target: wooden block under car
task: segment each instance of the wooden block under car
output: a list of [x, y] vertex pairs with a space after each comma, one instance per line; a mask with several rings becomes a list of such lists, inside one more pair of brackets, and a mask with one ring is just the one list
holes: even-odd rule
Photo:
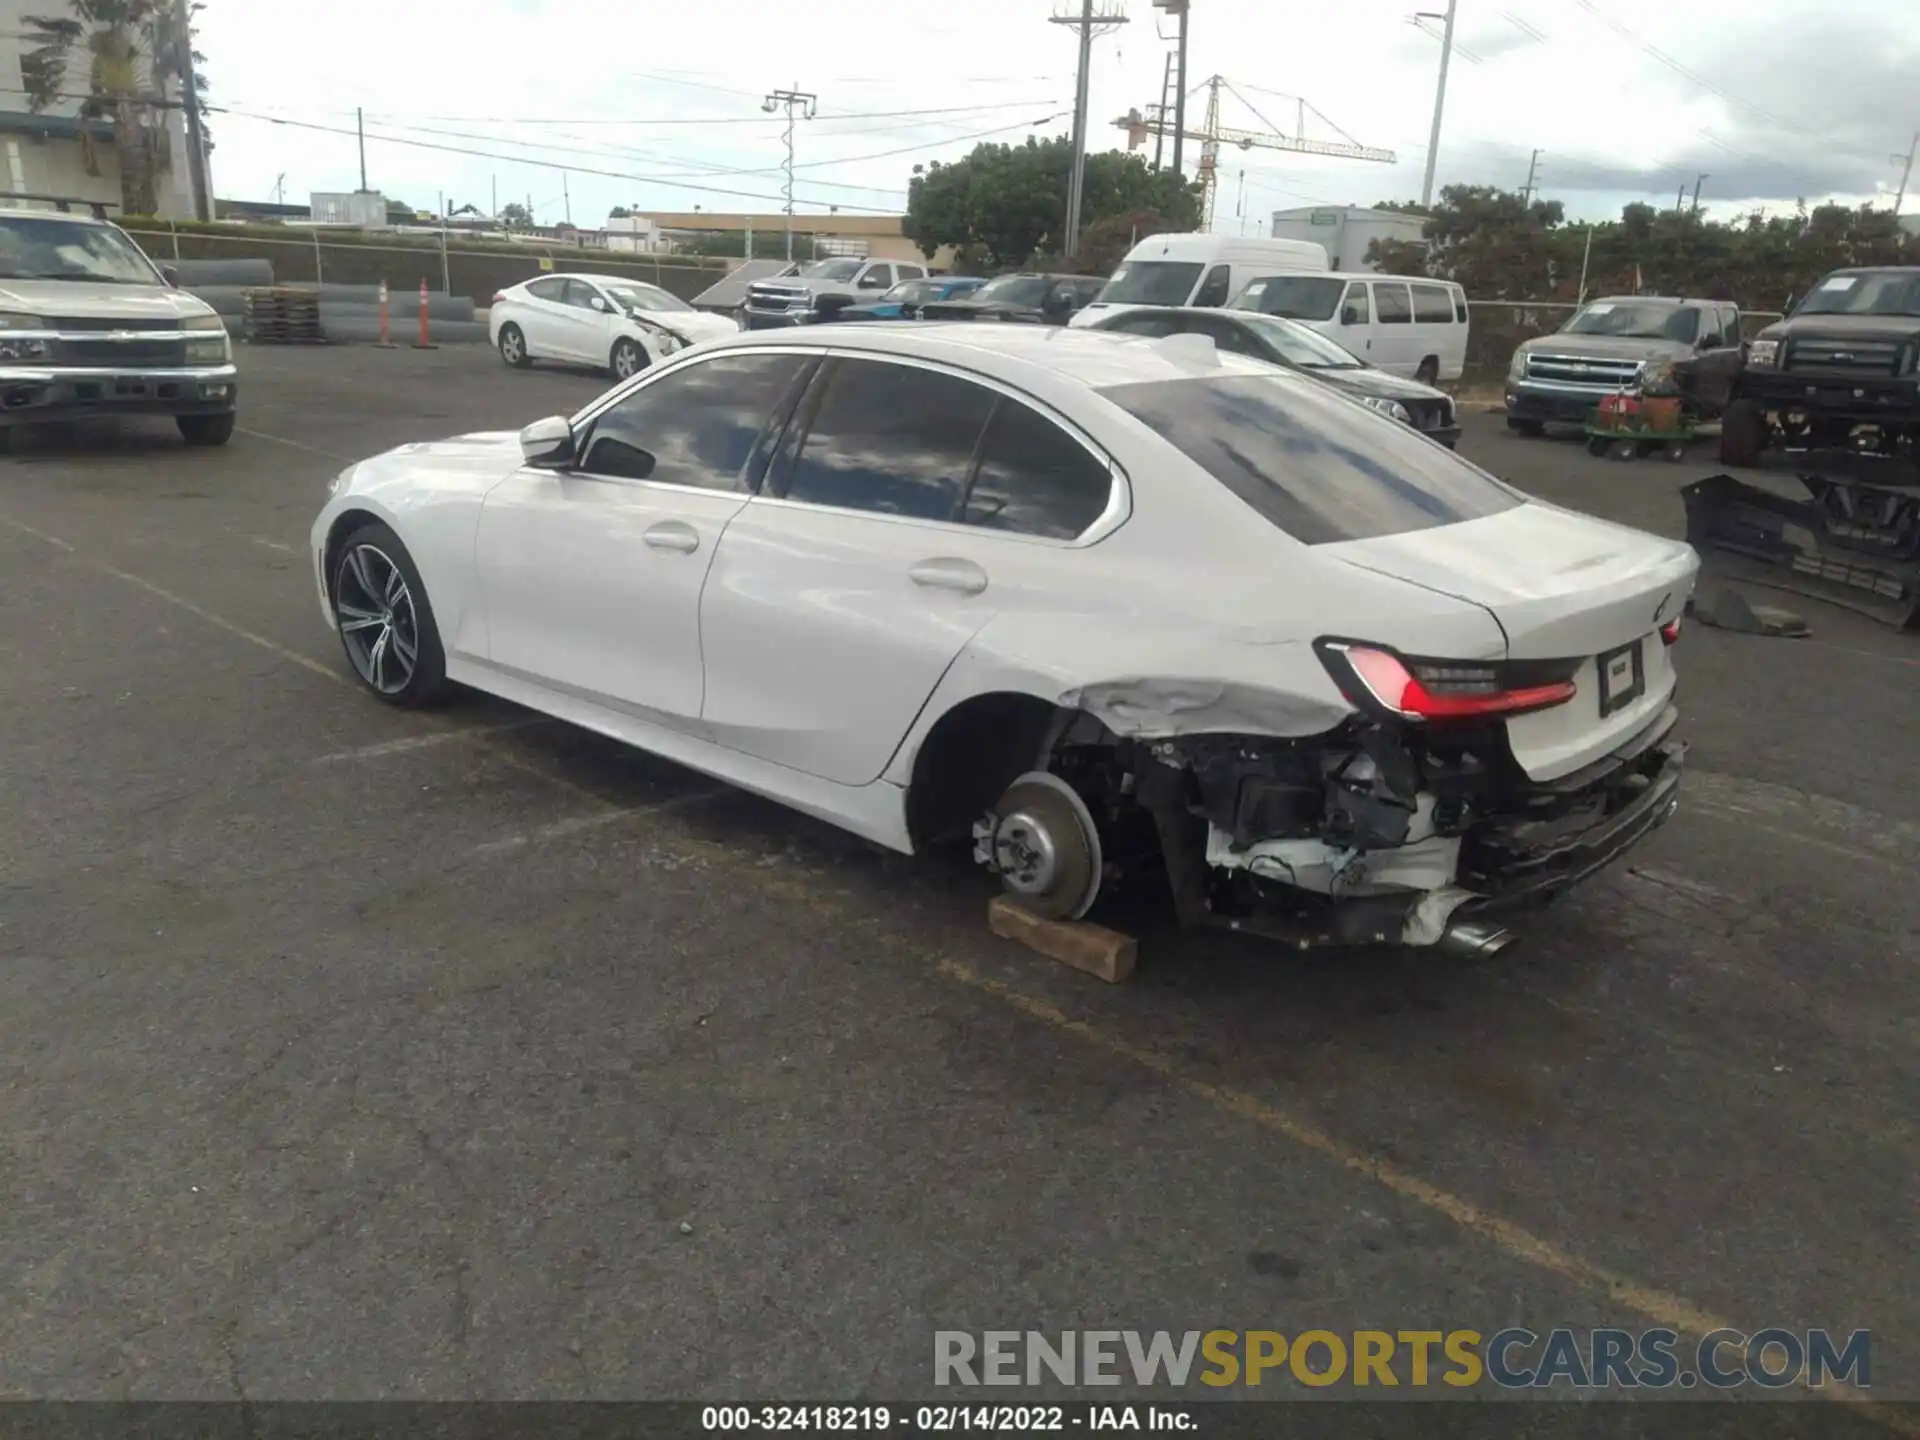
[[1133, 974], [1137, 961], [1138, 942], [1132, 937], [1083, 921], [1068, 922], [1049, 920], [1033, 914], [1003, 894], [990, 901], [988, 917], [990, 928], [996, 935], [1016, 941], [1041, 954], [1113, 984], [1123, 983]]

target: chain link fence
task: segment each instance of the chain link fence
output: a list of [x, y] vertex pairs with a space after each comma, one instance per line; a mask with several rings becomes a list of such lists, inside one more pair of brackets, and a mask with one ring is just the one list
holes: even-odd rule
[[276, 282], [293, 284], [372, 285], [384, 280], [396, 291], [416, 291], [423, 280], [434, 290], [470, 297], [476, 305], [485, 306], [497, 290], [549, 272], [592, 272], [645, 280], [688, 300], [708, 288], [736, 262], [692, 256], [638, 254], [546, 243], [481, 248], [459, 235], [425, 237], [416, 241], [370, 236], [363, 232], [298, 231], [279, 236], [180, 229], [135, 221], [125, 228], [157, 264], [175, 260], [265, 259], [272, 264]]

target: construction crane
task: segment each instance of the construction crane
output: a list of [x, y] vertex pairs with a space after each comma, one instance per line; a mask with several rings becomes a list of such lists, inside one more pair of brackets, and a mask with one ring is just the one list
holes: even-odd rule
[[[1217, 188], [1219, 150], [1224, 143], [1245, 150], [1260, 148], [1389, 164], [1397, 162], [1393, 151], [1360, 145], [1303, 100], [1297, 100], [1299, 134], [1289, 136], [1271, 123], [1230, 81], [1217, 74], [1203, 82], [1209, 94], [1202, 129], [1184, 131], [1184, 137], [1202, 143], [1197, 175], [1203, 187], [1201, 229], [1211, 229]], [[1146, 116], [1136, 108], [1113, 124], [1128, 131], [1128, 150], [1137, 150], [1151, 135], [1175, 136], [1176, 126], [1167, 113], [1171, 106], [1154, 106]], [[1264, 131], [1227, 127], [1220, 124], [1220, 96], [1223, 89], [1232, 94], [1268, 128]], [[1309, 111], [1343, 137], [1340, 142], [1305, 138], [1305, 119]]]

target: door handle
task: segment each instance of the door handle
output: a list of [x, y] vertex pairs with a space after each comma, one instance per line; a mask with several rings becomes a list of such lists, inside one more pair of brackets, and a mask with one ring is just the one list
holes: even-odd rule
[[913, 583], [924, 588], [943, 589], [970, 595], [982, 593], [988, 587], [988, 577], [985, 571], [972, 561], [958, 558], [940, 557], [921, 561], [910, 569], [909, 576]]
[[643, 539], [648, 546], [655, 549], [689, 554], [698, 550], [700, 543], [699, 534], [690, 526], [680, 521], [668, 521], [655, 525], [644, 532]]

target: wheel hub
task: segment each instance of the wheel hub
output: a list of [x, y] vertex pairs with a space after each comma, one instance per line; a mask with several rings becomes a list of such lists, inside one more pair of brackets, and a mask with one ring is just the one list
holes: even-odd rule
[[992, 836], [990, 868], [1000, 875], [1009, 888], [1021, 894], [1043, 894], [1053, 885], [1059, 869], [1059, 849], [1044, 820], [1024, 810], [1001, 819]]

